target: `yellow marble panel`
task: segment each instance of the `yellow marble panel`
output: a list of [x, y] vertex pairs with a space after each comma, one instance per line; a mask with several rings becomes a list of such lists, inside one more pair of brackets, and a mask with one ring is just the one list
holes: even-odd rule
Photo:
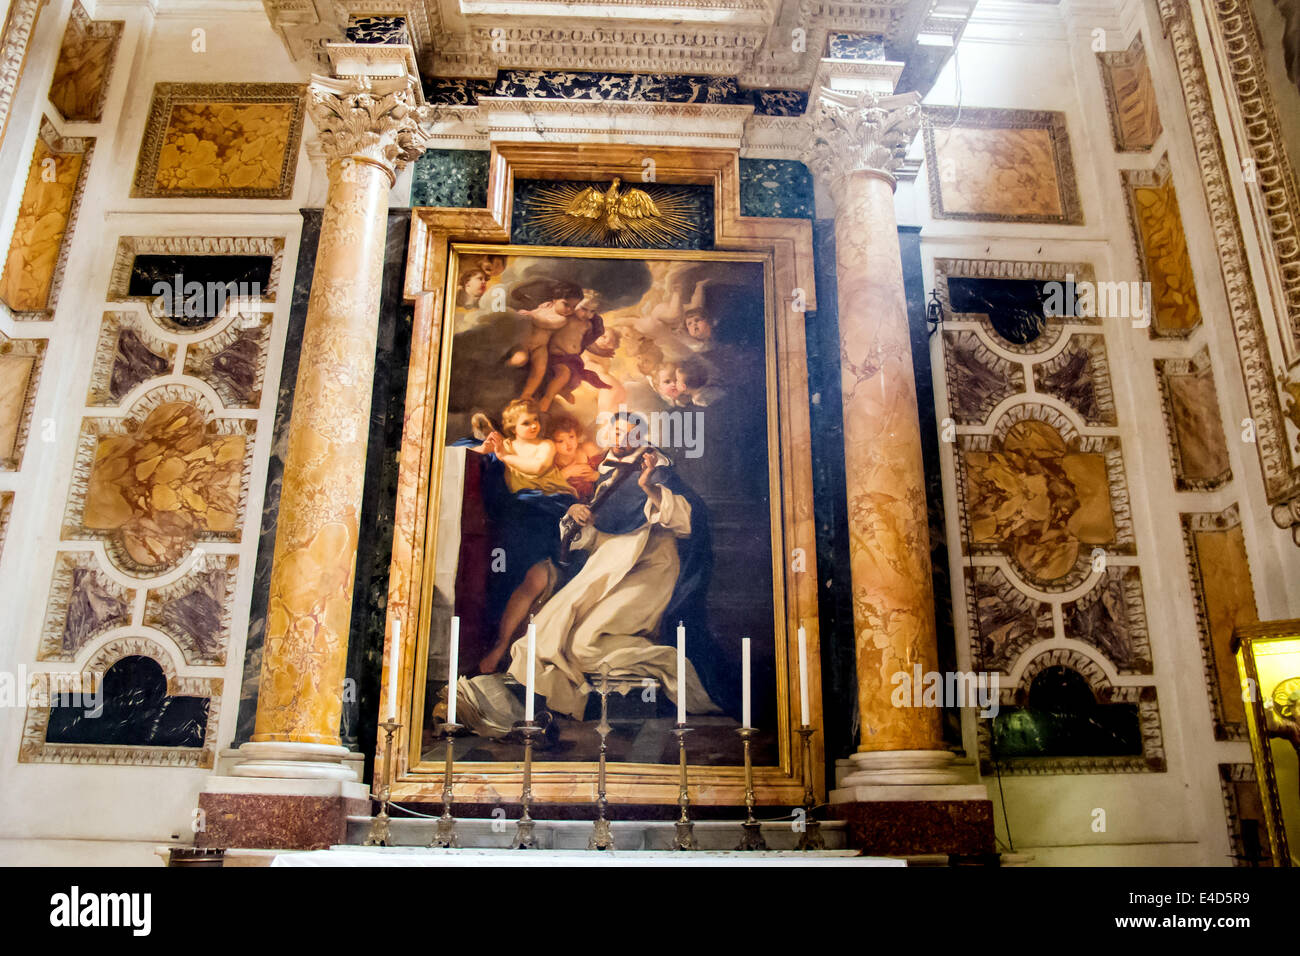
[[1116, 147], [1119, 151], [1146, 151], [1151, 149], [1162, 131], [1155, 91], [1140, 34], [1124, 52], [1098, 53]]
[[0, 355], [0, 461], [13, 457], [26, 406], [26, 400], [33, 368], [36, 360], [34, 356], [24, 355]]
[[154, 177], [154, 185], [159, 192], [206, 191], [223, 192], [252, 189], [274, 189], [279, 185], [296, 105], [291, 103], [250, 104], [232, 103], [178, 103], [172, 107]]
[[1050, 131], [1043, 129], [971, 129], [958, 127], [950, 130], [935, 130], [933, 135], [944, 211], [950, 213], [1006, 217], [1057, 217], [1063, 212]]
[[122, 30], [122, 21], [91, 21], [79, 5], [75, 4], [64, 35], [49, 92], [49, 100], [66, 120], [96, 122], [100, 119], [109, 76]]
[[16, 311], [37, 311], [47, 307], [58, 259], [67, 227], [83, 162], [83, 155], [74, 153], [56, 153], [42, 140], [38, 139], [23, 194], [4, 270], [0, 278], [0, 300]]
[[230, 532], [236, 529], [246, 437], [216, 434], [206, 424], [202, 410], [185, 401], [169, 401], [156, 406], [138, 426], [126, 434], [105, 436], [97, 444], [88, 482], [83, 518], [86, 530], [118, 532], [122, 546], [133, 561], [147, 567], [171, 565], [185, 555], [199, 532]]
[[1166, 173], [1158, 183], [1133, 186], [1131, 191], [1137, 229], [1147, 280], [1151, 285], [1154, 330], [1161, 334], [1184, 335], [1202, 322], [1188, 249], [1173, 182]]

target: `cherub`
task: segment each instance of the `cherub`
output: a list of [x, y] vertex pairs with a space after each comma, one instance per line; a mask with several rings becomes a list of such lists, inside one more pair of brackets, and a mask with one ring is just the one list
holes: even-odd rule
[[509, 300], [511, 307], [531, 320], [532, 327], [508, 358], [506, 363], [514, 367], [529, 366], [529, 374], [519, 399], [532, 399], [547, 372], [550, 340], [553, 334], [564, 328], [582, 297], [582, 290], [575, 284], [547, 278], [537, 278], [523, 283], [511, 290]]
[[664, 401], [671, 405], [678, 404], [682, 391], [681, 384], [679, 380], [680, 366], [673, 362], [662, 363], [655, 371], [652, 382], [655, 391]]
[[583, 353], [583, 359], [588, 368], [608, 387], [599, 393], [598, 406], [602, 411], [615, 409], [626, 402], [626, 390], [623, 384], [611, 369], [611, 363], [622, 341], [622, 335], [617, 328], [607, 328], [604, 333], [594, 340]]
[[556, 446], [553, 441], [542, 437], [541, 415], [536, 402], [531, 399], [514, 399], [502, 411], [502, 429], [509, 438], [494, 430], [473, 450], [483, 454], [495, 454], [506, 467], [506, 484], [511, 494], [528, 489], [538, 489], [546, 493], [573, 494], [573, 490], [556, 467]]
[[580, 499], [590, 499], [599, 475], [595, 467], [603, 457], [603, 452], [595, 443], [584, 437], [581, 426], [576, 419], [568, 415], [558, 415], [550, 423], [550, 436], [556, 447], [555, 465]]
[[596, 372], [586, 368], [582, 353], [605, 332], [603, 318], [598, 312], [599, 296], [592, 290], [585, 290], [583, 298], [576, 304], [571, 315], [562, 328], [551, 333], [548, 342], [550, 381], [538, 407], [544, 412], [548, 411], [552, 402], [557, 396], [571, 404], [573, 400], [573, 389], [585, 381], [597, 388], [605, 389], [609, 387]]
[[488, 278], [487, 272], [481, 268], [472, 268], [459, 275], [456, 302], [457, 308], [470, 309], [476, 307], [486, 289]]
[[709, 367], [700, 359], [688, 359], [676, 366], [676, 396], [675, 400], [677, 404], [705, 407], [722, 398], [725, 393], [724, 389], [712, 383]]

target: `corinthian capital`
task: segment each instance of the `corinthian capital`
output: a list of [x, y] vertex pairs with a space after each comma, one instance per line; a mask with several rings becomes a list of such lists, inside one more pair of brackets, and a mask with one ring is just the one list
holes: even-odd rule
[[805, 162], [836, 194], [846, 178], [854, 172], [869, 170], [892, 178], [920, 124], [921, 112], [921, 95], [916, 92], [882, 95], [866, 91], [841, 91], [822, 87], [812, 114], [812, 141], [805, 154]]
[[308, 89], [308, 110], [319, 132], [320, 141], [328, 161], [349, 158], [381, 166], [394, 182], [397, 172], [423, 152], [431, 138], [424, 126], [434, 119], [434, 109], [430, 105], [417, 106], [413, 80], [408, 77], [331, 77], [314, 75]]

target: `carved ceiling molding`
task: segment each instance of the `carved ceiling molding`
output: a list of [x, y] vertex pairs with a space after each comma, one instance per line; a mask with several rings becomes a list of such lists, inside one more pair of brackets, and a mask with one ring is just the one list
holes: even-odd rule
[[831, 32], [883, 35], [889, 56], [912, 49], [920, 32], [958, 39], [975, 3], [962, 0], [935, 11], [923, 0], [599, 0], [399, 0], [395, 3], [361, 0], [263, 0], [268, 17], [295, 59], [314, 60], [318, 68], [327, 65], [324, 43], [343, 41], [348, 16], [404, 15], [421, 72], [431, 76], [491, 78], [501, 69], [555, 69], [581, 71], [669, 73], [738, 77], [743, 86], [757, 88], [810, 88]]
[[1215, 240], [1251, 417], [1253, 422], [1267, 501], [1272, 505], [1272, 517], [1278, 526], [1291, 531], [1294, 541], [1300, 546], [1300, 470], [1292, 455], [1280, 393], [1248, 258], [1242, 227], [1231, 186], [1232, 178], [1241, 174], [1235, 168], [1230, 171], [1216, 119], [1190, 7], [1185, 0], [1158, 0], [1160, 17], [1173, 48]]

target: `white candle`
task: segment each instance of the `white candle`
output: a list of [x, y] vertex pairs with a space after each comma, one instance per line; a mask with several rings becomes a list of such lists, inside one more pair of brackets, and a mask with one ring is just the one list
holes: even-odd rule
[[400, 620], [394, 620], [387, 691], [387, 720], [396, 722], [397, 712], [398, 676], [400, 656]]
[[535, 655], [536, 637], [535, 624], [530, 620], [527, 633], [527, 661], [525, 707], [525, 721], [531, 723], [534, 719], [535, 667]]
[[801, 719], [802, 726], [810, 726], [810, 718], [808, 680], [808, 669], [805, 627], [801, 625], [798, 629], [799, 679], [800, 685]]
[[685, 630], [684, 625], [680, 620], [677, 629], [677, 721], [679, 725], [686, 725], [686, 696], [685, 691], [686, 679]]
[[742, 638], [742, 670], [743, 674], [742, 725], [746, 728], [751, 727], [751, 682], [750, 678], [751, 656], [751, 647], [750, 638]]
[[459, 630], [459, 616], [452, 616], [449, 651], [449, 677], [447, 719], [447, 723], [455, 725], [456, 715], [458, 672]]

